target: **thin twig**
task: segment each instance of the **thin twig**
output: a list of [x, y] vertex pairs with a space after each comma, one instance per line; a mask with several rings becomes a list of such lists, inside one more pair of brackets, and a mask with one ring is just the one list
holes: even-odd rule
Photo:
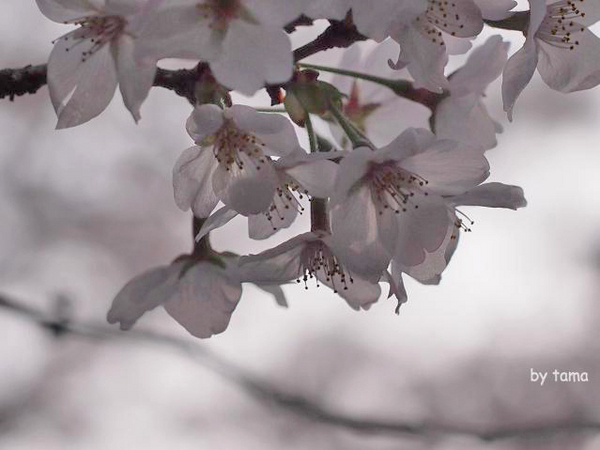
[[587, 421], [544, 423], [514, 428], [504, 428], [484, 430], [471, 427], [430, 423], [410, 423], [359, 418], [332, 411], [304, 397], [285, 392], [258, 378], [243, 369], [193, 342], [153, 331], [137, 330], [122, 332], [101, 324], [76, 322], [64, 319], [56, 319], [38, 309], [24, 305], [4, 295], [0, 295], [0, 307], [13, 312], [32, 321], [58, 337], [67, 335], [94, 340], [129, 340], [162, 345], [181, 351], [209, 369], [241, 387], [249, 394], [259, 400], [276, 406], [318, 423], [339, 427], [351, 431], [368, 434], [383, 434], [424, 438], [438, 437], [446, 435], [461, 435], [479, 438], [484, 441], [496, 441], [514, 438], [525, 439], [542, 438], [561, 433], [600, 432], [600, 422]]

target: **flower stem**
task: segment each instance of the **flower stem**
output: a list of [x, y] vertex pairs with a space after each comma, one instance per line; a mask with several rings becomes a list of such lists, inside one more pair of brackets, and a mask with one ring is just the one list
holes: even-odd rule
[[374, 150], [375, 146], [358, 129], [343, 113], [336, 105], [331, 102], [329, 104], [329, 110], [345, 133], [352, 144], [354, 148], [362, 147], [366, 146]]
[[354, 71], [319, 65], [300, 63], [297, 65], [304, 68], [338, 74], [368, 81], [387, 87], [399, 96], [411, 99], [405, 95], [414, 89], [412, 83], [406, 80], [389, 79], [372, 75]]
[[201, 229], [206, 219], [196, 218], [198, 217], [193, 216], [192, 229], [194, 244], [192, 255], [199, 257], [205, 257], [212, 253], [212, 248], [210, 243], [209, 234], [211, 233], [208, 233], [199, 240], [197, 242], [195, 238], [197, 236]]
[[[319, 198], [311, 198], [311, 231], [324, 231], [329, 232], [328, 200]], [[310, 114], [306, 111], [305, 125], [309, 140], [310, 148], [311, 153], [318, 153], [320, 150], [317, 136], [314, 130]]]

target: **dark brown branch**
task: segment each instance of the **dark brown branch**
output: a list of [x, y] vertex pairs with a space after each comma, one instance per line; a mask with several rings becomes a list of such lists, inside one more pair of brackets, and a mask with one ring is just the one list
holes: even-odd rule
[[358, 32], [354, 24], [349, 20], [343, 21], [332, 21], [329, 27], [320, 35], [312, 41], [294, 51], [294, 60], [297, 62], [319, 52], [335, 48], [346, 48], [356, 42], [368, 39]]
[[[46, 71], [47, 69], [46, 65], [40, 65], [32, 66], [30, 65], [19, 69], [8, 69], [0, 70], [0, 99], [8, 97], [12, 102], [16, 96], [28, 94], [34, 94], [47, 83]], [[196, 68], [192, 69], [169, 70], [158, 68], [153, 85], [172, 90], [177, 94], [188, 99], [193, 104], [195, 100], [195, 83], [205, 66], [200, 63]]]
[[20, 69], [8, 69], [0, 70], [0, 99], [7, 97], [13, 102], [15, 96], [21, 96], [27, 94], [35, 94], [39, 88], [46, 84], [46, 65], [39, 65], [33, 66], [29, 65]]
[[[299, 48], [294, 51], [294, 60], [298, 61], [319, 52], [334, 48], [345, 48], [358, 41], [367, 39], [358, 32], [349, 18], [343, 21], [331, 21], [331, 25], [313, 41]], [[7, 97], [12, 101], [17, 96], [36, 93], [39, 89], [47, 83], [46, 70], [46, 65], [39, 65], [33, 66], [29, 65], [18, 69], [6, 69], [0, 70], [0, 99]], [[195, 83], [202, 75], [203, 71], [207, 68], [206, 64], [200, 63], [195, 69], [167, 70], [158, 68], [153, 85], [168, 89], [187, 99], [192, 103], [195, 103]], [[299, 25], [307, 25], [312, 22], [307, 17], [300, 17], [289, 25], [290, 30]], [[277, 87], [269, 87], [271, 90], [270, 94], [276, 99]]]
[[87, 323], [76, 323], [64, 317], [57, 318], [38, 309], [26, 306], [6, 296], [0, 295], [0, 307], [17, 314], [37, 324], [59, 338], [69, 335], [81, 338], [96, 340], [131, 340], [146, 343], [153, 343], [176, 349], [193, 358], [205, 367], [243, 388], [247, 393], [260, 400], [319, 423], [338, 427], [355, 432], [370, 434], [383, 434], [427, 438], [448, 435], [460, 435], [476, 437], [484, 441], [496, 441], [515, 438], [520, 439], [546, 438], [551, 435], [566, 433], [600, 432], [600, 422], [583, 421], [544, 423], [519, 427], [484, 430], [475, 427], [429, 423], [410, 423], [360, 418], [332, 411], [304, 397], [285, 392], [260, 379], [225, 359], [214, 354], [202, 346], [190, 341], [151, 331], [137, 330], [122, 332], [101, 324]]

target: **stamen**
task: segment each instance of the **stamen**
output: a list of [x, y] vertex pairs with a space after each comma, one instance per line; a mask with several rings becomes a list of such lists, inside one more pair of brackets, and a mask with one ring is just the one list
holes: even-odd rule
[[301, 254], [300, 263], [300, 272], [304, 275], [296, 281], [299, 283], [304, 282], [306, 290], [308, 287], [307, 281], [315, 277], [316, 287], [319, 287], [318, 279], [320, 278], [331, 285], [335, 294], [340, 290], [347, 290], [349, 285], [353, 283], [353, 279], [324, 242], [320, 240], [316, 240], [307, 243]]
[[587, 15], [584, 11], [584, 0], [564, 0], [548, 6], [546, 15], [536, 34], [536, 37], [553, 46], [559, 48], [574, 50], [580, 45], [580, 41], [576, 38], [576, 34], [585, 32], [587, 28], [579, 23], [577, 19], [583, 19]]
[[69, 23], [80, 26], [80, 28], [52, 42], [54, 43], [59, 40], [74, 42], [64, 50], [68, 52], [79, 46], [84, 45], [89, 46], [86, 50], [81, 52], [83, 63], [99, 50], [119, 36], [123, 31], [127, 23], [124, 18], [117, 16], [90, 16], [77, 19]]

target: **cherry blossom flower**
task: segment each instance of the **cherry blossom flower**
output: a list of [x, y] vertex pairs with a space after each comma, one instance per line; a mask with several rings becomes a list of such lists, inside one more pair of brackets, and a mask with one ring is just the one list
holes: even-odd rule
[[397, 60], [392, 67], [399, 69], [406, 67], [414, 79], [417, 87], [423, 87], [434, 92], [440, 92], [449, 86], [444, 74], [444, 69], [448, 61], [448, 54], [463, 53], [470, 48], [470, 42], [464, 38], [471, 38], [477, 36], [483, 28], [483, 21], [481, 12], [473, 0], [457, 0], [450, 2], [435, 0], [428, 0], [426, 10], [408, 22], [402, 21], [396, 24], [391, 28], [390, 35], [400, 46], [401, 50]]
[[144, 1], [136, 0], [36, 0], [38, 6], [44, 15], [56, 22], [78, 25], [78, 29], [70, 32], [57, 39], [49, 58], [47, 73], [50, 98], [58, 116], [57, 128], [67, 128], [82, 124], [97, 116], [108, 106], [119, 84], [125, 105], [137, 122], [140, 118], [140, 108], [152, 85], [156, 70], [156, 60], [134, 57], [137, 40], [136, 36], [143, 27], [147, 6]]
[[542, 0], [530, 0], [530, 11], [527, 29], [523, 30], [526, 35], [524, 46], [510, 58], [504, 70], [502, 91], [505, 110], [510, 120], [516, 100], [532, 78], [536, 68], [544, 81], [550, 88], [563, 92], [570, 92], [589, 89], [600, 84], [600, 39], [587, 28], [600, 19], [600, 3], [593, 1], [573, 0], [550, 1]]
[[[385, 146], [396, 137], [400, 127], [427, 127], [431, 111], [426, 107], [397, 95], [389, 88], [377, 83], [344, 75], [335, 75], [331, 82], [339, 91], [347, 95], [342, 100], [342, 109], [345, 115], [377, 146]], [[401, 78], [410, 79], [410, 75], [404, 70], [392, 70], [387, 63], [390, 57], [397, 52], [397, 44], [391, 40], [387, 40], [374, 46], [369, 43], [356, 43], [345, 51], [337, 67], [343, 69], [388, 79], [396, 79]], [[352, 145], [340, 126], [334, 121], [329, 122], [332, 134], [341, 147], [350, 150]]]
[[485, 43], [471, 52], [466, 64], [449, 77], [449, 95], [436, 105], [433, 121], [433, 129], [438, 138], [455, 140], [485, 150], [491, 149], [497, 145], [496, 134], [502, 131], [501, 125], [491, 118], [482, 100], [488, 85], [500, 76], [507, 60], [509, 43], [503, 41], [500, 36], [492, 36]]
[[[262, 212], [248, 216], [248, 233], [250, 238], [259, 240], [268, 238], [281, 229], [291, 226], [298, 214], [302, 214], [305, 209], [301, 201], [308, 198], [327, 198], [333, 193], [333, 186], [337, 173], [338, 165], [328, 160], [339, 156], [337, 152], [328, 153], [308, 154], [299, 148], [296, 152], [271, 163], [276, 176], [276, 183], [272, 200], [269, 206]], [[217, 211], [207, 218], [195, 239], [200, 239], [211, 231], [224, 225], [238, 215], [237, 211], [225, 206]]]
[[196, 107], [187, 122], [187, 131], [197, 144], [183, 152], [173, 170], [173, 183], [176, 204], [184, 211], [190, 208], [197, 217], [208, 217], [219, 201], [240, 214], [248, 216], [266, 211], [272, 202], [280, 181], [269, 156], [284, 156], [298, 150], [299, 144], [291, 122], [283, 116], [257, 112], [248, 106], [238, 105], [223, 110], [216, 106], [207, 104]]
[[470, 231], [473, 224], [458, 208], [464, 206], [476, 206], [494, 208], [503, 208], [515, 210], [526, 206], [527, 202], [524, 197], [523, 191], [520, 187], [494, 182], [479, 185], [459, 195], [444, 197], [448, 205], [448, 227], [442, 243], [439, 248], [431, 252], [425, 250], [425, 259], [417, 265], [409, 266], [396, 259], [392, 259], [391, 273], [388, 278], [394, 294], [398, 300], [398, 307], [408, 299], [403, 280], [403, 273], [423, 284], [430, 285], [440, 284], [442, 273], [448, 265], [457, 247], [461, 231]]
[[[206, 261], [191, 261], [187, 258], [179, 258], [171, 264], [150, 269], [129, 281], [117, 294], [106, 317], [109, 323], [119, 323], [122, 330], [129, 330], [143, 314], [160, 306], [189, 332], [198, 338], [208, 338], [225, 330], [236, 307], [241, 298], [243, 282], [253, 282], [243, 270], [238, 267], [238, 257], [220, 256], [221, 265]], [[282, 290], [278, 285], [268, 284], [255, 284], [258, 288], [272, 295], [280, 306], [287, 306], [287, 301]]]
[[332, 241], [330, 234], [324, 231], [314, 231], [299, 235], [274, 248], [265, 251], [257, 255], [250, 255], [241, 258], [240, 264], [249, 278], [258, 283], [282, 283], [294, 280], [305, 285], [306, 289], [314, 282], [316, 287], [321, 283], [329, 287], [341, 296], [354, 310], [369, 309], [371, 305], [379, 299], [381, 293], [381, 289], [377, 282], [370, 282], [356, 274], [352, 273], [343, 263]]
[[144, 54], [148, 54], [158, 59], [175, 57], [201, 60], [209, 62], [211, 70], [218, 81], [228, 87], [250, 95], [266, 84], [276, 84], [288, 81], [292, 75], [293, 61], [290, 42], [282, 27], [300, 15], [306, 0], [172, 0], [167, 2], [150, 17], [143, 33], [144, 45], [140, 50]]
[[138, 319], [146, 312], [162, 305], [171, 316], [193, 335], [200, 338], [207, 338], [222, 332], [227, 328], [232, 314], [241, 298], [242, 288], [240, 282], [232, 277], [228, 271], [215, 264], [207, 262], [199, 262], [188, 268], [183, 260], [167, 266], [163, 266], [151, 269], [134, 278], [124, 286], [116, 296], [107, 317], [109, 323], [119, 323], [122, 330], [130, 329]]
[[331, 216], [333, 239], [349, 269], [371, 281], [379, 280], [392, 258], [404, 266], [411, 267], [421, 264], [425, 260], [426, 252], [433, 252], [441, 247], [449, 227], [448, 203], [444, 197], [461, 194], [482, 182], [488, 175], [489, 166], [481, 151], [450, 140], [437, 140], [431, 132], [423, 129], [408, 129], [387, 146], [375, 151], [365, 147], [356, 149], [342, 160], [338, 174], [334, 195], [331, 200]]

